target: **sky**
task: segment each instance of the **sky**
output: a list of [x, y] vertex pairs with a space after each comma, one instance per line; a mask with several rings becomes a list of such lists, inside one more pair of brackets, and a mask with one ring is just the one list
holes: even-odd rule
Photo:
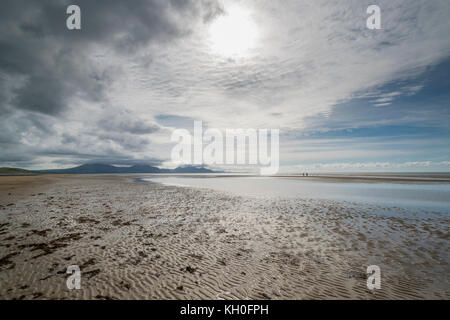
[[[280, 130], [280, 172], [321, 171], [450, 171], [450, 2], [446, 0], [351, 0], [331, 1], [287, 0], [280, 2], [265, 0], [246, 1], [185, 0], [87, 1], [41, 1], [3, 0], [0, 14], [0, 166], [34, 169], [65, 168], [89, 162], [99, 162], [121, 165], [144, 163], [171, 168], [171, 134], [175, 128], [193, 128], [193, 120], [202, 120], [205, 128], [274, 128]], [[81, 8], [81, 30], [68, 30], [66, 7], [75, 3]], [[367, 6], [377, 4], [381, 10], [381, 30], [367, 29]]]

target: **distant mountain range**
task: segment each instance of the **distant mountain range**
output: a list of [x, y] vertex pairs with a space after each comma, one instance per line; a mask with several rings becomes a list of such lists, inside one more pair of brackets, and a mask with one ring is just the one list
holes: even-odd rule
[[162, 169], [153, 166], [140, 164], [125, 167], [123, 166], [115, 166], [107, 164], [95, 163], [90, 164], [84, 164], [73, 168], [61, 169], [39, 170], [34, 170], [30, 172], [40, 174], [109, 174], [126, 173], [130, 174], [135, 173], [213, 173], [218, 172], [206, 168], [201, 166], [184, 166], [178, 167], [174, 169]]

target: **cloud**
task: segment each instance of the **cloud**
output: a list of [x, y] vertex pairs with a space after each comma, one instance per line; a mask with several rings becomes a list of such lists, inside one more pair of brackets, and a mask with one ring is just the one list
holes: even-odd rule
[[124, 55], [134, 52], [138, 48], [148, 45], [151, 41], [168, 42], [188, 31], [181, 16], [194, 14], [198, 6], [190, 1], [175, 0], [167, 1], [153, 0], [149, 1], [137, 0], [131, 5], [122, 1], [89, 1], [81, 0], [76, 3], [82, 8], [82, 31], [70, 31], [65, 27], [66, 11], [69, 1], [46, 1], [38, 2], [20, 1], [2, 1], [0, 41], [0, 70], [5, 74], [23, 78], [22, 85], [10, 92], [14, 97], [10, 102], [10, 107], [30, 110], [36, 112], [55, 115], [69, 107], [72, 97], [79, 96], [88, 101], [100, 101], [105, 98], [104, 91], [111, 85], [111, 81], [120, 75], [120, 67], [111, 66], [104, 57], [110, 51]]
[[139, 119], [123, 113], [121, 114], [116, 114], [111, 116], [106, 119], [99, 120], [98, 126], [104, 129], [109, 132], [115, 132], [120, 134], [125, 133], [136, 135], [142, 135], [154, 133], [160, 130], [160, 126], [153, 122], [143, 119]]
[[388, 106], [392, 104], [394, 102], [395, 98], [407, 96], [412, 96], [419, 92], [424, 87], [423, 83], [418, 85], [411, 85], [405, 86], [396, 91], [384, 93], [379, 93], [375, 92], [370, 94], [370, 96], [376, 97], [376, 99], [370, 101], [375, 104], [373, 105], [376, 107], [384, 106]]
[[[70, 31], [65, 27], [66, 9], [70, 1], [8, 1], [3, 1], [0, 17], [0, 143], [6, 164], [15, 165], [21, 157], [31, 166], [44, 161], [61, 165], [99, 158], [166, 161], [170, 156], [170, 127], [186, 126], [193, 120], [201, 120], [210, 127], [227, 128], [280, 128], [284, 132], [307, 133], [330, 130], [337, 120], [342, 127], [351, 128], [424, 118], [419, 107], [409, 110], [406, 115], [396, 104], [403, 97], [413, 97], [426, 89], [426, 82], [410, 83], [415, 79], [450, 56], [448, 17], [450, 13], [450, 4], [444, 0], [424, 1], [378, 0], [382, 15], [382, 30], [367, 30], [366, 25], [366, 9], [371, 1], [283, 1], [283, 7], [271, 1], [240, 1], [236, 5], [246, 6], [259, 30], [259, 42], [247, 56], [225, 56], [212, 52], [208, 29], [218, 16], [227, 14], [231, 2], [207, 0], [135, 0], [132, 4], [122, 1], [78, 1], [82, 14], [82, 30]], [[365, 98], [370, 99], [373, 112], [366, 106], [353, 106], [352, 102]], [[403, 83], [397, 87], [385, 88], [386, 83]]]
[[306, 170], [323, 172], [330, 171], [328, 172], [337, 171], [361, 171], [388, 171], [397, 170], [406, 171], [411, 169], [418, 170], [425, 170], [429, 171], [429, 168], [434, 169], [436, 168], [450, 170], [450, 161], [444, 161], [437, 162], [431, 161], [417, 161], [415, 162], [403, 162], [399, 163], [385, 162], [355, 162], [321, 163], [310, 165], [303, 165], [284, 168], [285, 172], [298, 172], [302, 170]]
[[[155, 113], [163, 105], [170, 108], [170, 113], [204, 120], [216, 127], [243, 126], [278, 126], [298, 128], [305, 127], [305, 119], [318, 114], [330, 112], [336, 104], [366, 95], [367, 91], [391, 81], [410, 79], [448, 56], [450, 47], [446, 40], [445, 12], [449, 12], [449, 6], [442, 2], [423, 3], [418, 1], [384, 1], [380, 3], [384, 23], [383, 30], [375, 31], [365, 29], [365, 9], [370, 2], [359, 1], [315, 3], [314, 5], [301, 1], [287, 2], [281, 7], [267, 1], [262, 4], [254, 2], [245, 2], [254, 13], [253, 17], [260, 27], [261, 39], [260, 46], [247, 57], [218, 57], [213, 55], [201, 34], [207, 31], [208, 25], [200, 25], [196, 34], [161, 51], [161, 59], [153, 59], [149, 67], [133, 71], [133, 76], [140, 80], [136, 88], [130, 88], [137, 108], [146, 109], [145, 101], [151, 100]], [[395, 98], [413, 91], [400, 90], [383, 94], [378, 98]], [[122, 98], [119, 91], [116, 99], [128, 99], [129, 93]], [[438, 22], [430, 25], [430, 20]], [[236, 115], [231, 120], [229, 114]]]
[[[103, 152], [116, 152], [109, 155], [118, 157], [117, 150], [122, 148], [124, 153], [144, 147], [150, 142], [144, 137], [131, 137], [126, 135], [146, 135], [159, 131], [159, 126], [150, 120], [142, 119], [139, 114], [124, 115], [122, 111], [120, 117], [108, 112], [94, 112], [98, 118], [91, 122], [85, 108], [83, 117], [71, 118], [78, 110], [73, 110], [81, 105], [102, 108], [109, 103], [108, 91], [120, 76], [126, 76], [126, 71], [122, 70], [120, 64], [112, 64], [109, 59], [112, 55], [123, 60], [132, 57], [134, 51], [154, 43], [163, 45], [190, 32], [190, 19], [211, 19], [219, 8], [211, 1], [158, 0], [136, 1], [131, 5], [122, 1], [77, 1], [82, 10], [82, 30], [73, 32], [65, 28], [66, 9], [70, 1], [3, 1], [0, 17], [0, 99], [2, 145], [3, 153], [17, 155], [3, 158], [5, 162], [12, 163], [18, 159], [41, 155], [77, 155], [78, 147], [90, 149], [82, 140], [96, 140], [98, 158]], [[52, 145], [59, 151], [58, 140], [68, 152], [36, 151], [45, 149], [44, 145]], [[94, 139], [95, 122], [102, 129]], [[76, 132], [69, 132], [72, 125]], [[74, 146], [69, 151], [67, 146]]]
[[374, 106], [379, 107], [388, 106], [392, 104], [389, 102], [387, 103], [378, 103], [374, 104]]

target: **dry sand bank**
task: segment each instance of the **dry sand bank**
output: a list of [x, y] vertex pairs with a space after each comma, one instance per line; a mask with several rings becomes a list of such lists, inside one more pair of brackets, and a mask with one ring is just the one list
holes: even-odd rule
[[[48, 176], [0, 177], [0, 299], [208, 299], [351, 299], [391, 299], [450, 298], [448, 214], [430, 213], [417, 215], [398, 208], [385, 208], [320, 200], [243, 197], [206, 190], [163, 186], [156, 184], [134, 182], [130, 176]], [[366, 288], [365, 271], [369, 264], [378, 264], [382, 271], [382, 289], [372, 292]], [[82, 271], [81, 290], [67, 290], [65, 269], [72, 264], [80, 265]]]

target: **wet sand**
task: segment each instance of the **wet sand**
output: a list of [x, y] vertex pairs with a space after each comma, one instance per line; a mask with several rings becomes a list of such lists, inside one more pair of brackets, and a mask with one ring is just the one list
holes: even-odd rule
[[[427, 212], [412, 212], [398, 208], [321, 200], [240, 196], [203, 189], [186, 188], [135, 182], [134, 176], [118, 175], [43, 175], [22, 177], [0, 177], [0, 298], [5, 299], [449, 299], [449, 217], [447, 213]], [[382, 273], [380, 290], [368, 290], [366, 286], [366, 267], [373, 264], [379, 265]], [[73, 264], [81, 266], [81, 290], [69, 290], [66, 286], [66, 267]]]
[[[394, 175], [380, 174], [368, 174], [362, 175], [352, 174], [348, 175], [338, 174], [331, 175], [323, 174], [311, 174], [307, 176], [297, 175], [282, 175], [266, 176], [269, 177], [276, 178], [295, 179], [309, 181], [338, 182], [346, 182], [353, 183], [357, 182], [366, 183], [404, 183], [409, 184], [413, 183], [438, 184], [450, 184], [450, 174], [429, 174], [417, 175], [413, 174], [409, 175], [403, 174]], [[230, 179], [234, 178], [257, 177], [262, 177], [258, 175], [248, 174], [177, 174], [176, 176], [182, 177], [201, 178], [225, 178]], [[173, 177], [173, 174], [148, 174], [145, 176], [158, 177]]]
[[375, 183], [388, 183], [392, 182], [399, 183], [446, 183], [446, 184], [450, 183], [450, 177], [441, 175], [437, 176], [419, 176], [413, 175], [403, 176], [381, 175], [367, 175], [363, 176], [353, 175], [355, 176], [350, 175], [346, 176], [342, 175], [311, 175], [307, 176], [276, 176], [282, 178], [293, 179], [314, 180], [330, 182], [353, 182], [351, 183], [359, 182], [366, 183], [370, 182]]

